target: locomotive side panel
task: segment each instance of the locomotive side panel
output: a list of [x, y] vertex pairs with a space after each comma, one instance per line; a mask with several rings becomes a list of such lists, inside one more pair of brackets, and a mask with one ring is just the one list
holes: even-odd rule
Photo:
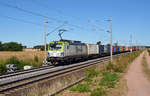
[[85, 45], [65, 45], [64, 48], [64, 54], [65, 58], [67, 56], [80, 56], [87, 55], [87, 46]]

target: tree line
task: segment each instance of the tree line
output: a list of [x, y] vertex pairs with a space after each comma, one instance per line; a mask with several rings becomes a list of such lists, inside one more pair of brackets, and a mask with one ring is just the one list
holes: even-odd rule
[[0, 51], [22, 51], [23, 49], [23, 48], [22, 44], [20, 44], [16, 42], [10, 42], [4, 43], [0, 42]]

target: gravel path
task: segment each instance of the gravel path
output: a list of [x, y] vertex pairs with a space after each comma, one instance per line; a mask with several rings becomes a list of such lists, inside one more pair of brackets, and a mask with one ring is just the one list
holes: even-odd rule
[[[146, 78], [144, 75], [143, 71], [142, 70], [142, 60], [144, 53], [144, 51], [142, 54], [133, 61], [129, 69], [127, 75], [126, 73], [125, 79], [127, 80], [128, 92], [127, 96], [150, 96], [150, 83]], [[149, 59], [150, 61], [150, 58]]]

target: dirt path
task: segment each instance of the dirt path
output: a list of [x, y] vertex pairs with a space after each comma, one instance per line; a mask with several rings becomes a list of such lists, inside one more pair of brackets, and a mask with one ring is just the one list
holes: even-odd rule
[[129, 69], [127, 75], [126, 73], [125, 79], [127, 80], [128, 92], [127, 96], [150, 96], [150, 83], [146, 78], [144, 75], [143, 71], [142, 70], [142, 60], [144, 53], [144, 51], [140, 56], [135, 59], [134, 62], [133, 61]]

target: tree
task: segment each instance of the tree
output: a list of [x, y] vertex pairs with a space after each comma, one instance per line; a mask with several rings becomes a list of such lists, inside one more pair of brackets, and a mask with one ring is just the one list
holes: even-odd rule
[[[40, 50], [43, 51], [45, 50], [45, 46], [43, 45], [42, 44]], [[47, 43], [46, 50], [48, 50], [48, 45]]]
[[110, 44], [107, 44], [107, 46], [110, 46]]
[[118, 43], [114, 43], [115, 46], [118, 46]]
[[101, 45], [101, 41], [98, 41], [97, 44], [100, 45]]
[[16, 42], [10, 42], [2, 44], [1, 51], [22, 51], [23, 47], [22, 49], [22, 44], [20, 44]]
[[2, 49], [2, 42], [0, 40], [0, 52]]

